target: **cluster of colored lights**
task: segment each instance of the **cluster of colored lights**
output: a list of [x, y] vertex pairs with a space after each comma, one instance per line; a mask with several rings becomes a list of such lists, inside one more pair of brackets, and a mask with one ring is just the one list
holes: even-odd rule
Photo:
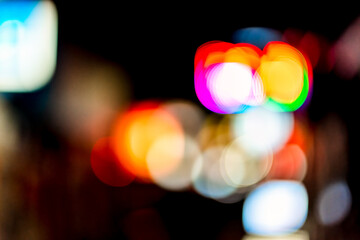
[[[235, 203], [246, 197], [243, 212], [244, 229], [250, 234], [269, 236], [294, 233], [304, 224], [308, 209], [308, 196], [302, 181], [306, 175], [308, 163], [307, 159], [310, 137], [306, 123], [291, 112], [275, 112], [262, 107], [252, 108], [242, 114], [228, 115], [211, 115], [206, 117], [203, 111], [192, 103], [184, 101], [175, 101], [162, 103], [153, 101], [138, 102], [117, 117], [110, 137], [101, 138], [93, 147], [91, 158], [91, 166], [96, 176], [103, 182], [112, 186], [125, 186], [135, 181], [143, 183], [153, 183], [165, 189], [173, 191], [191, 189], [200, 195], [224, 203]], [[263, 218], [265, 212], [269, 218]]]
[[[305, 146], [297, 123], [295, 128], [294, 116], [288, 113], [296, 110], [302, 106], [308, 97], [312, 82], [312, 69], [310, 60], [294, 47], [286, 43], [278, 41], [271, 41], [272, 38], [280, 38], [281, 35], [274, 31], [263, 31], [263, 29], [253, 29], [237, 32], [236, 36], [242, 43], [233, 44], [219, 41], [208, 42], [199, 47], [195, 56], [195, 91], [201, 103], [211, 111], [222, 114], [244, 113], [236, 117], [232, 117], [232, 134], [236, 137], [222, 150], [218, 145], [205, 151], [202, 172], [194, 183], [194, 188], [202, 195], [228, 202], [234, 200], [230, 196], [239, 189], [261, 183], [263, 178], [268, 180], [254, 189], [246, 198], [243, 208], [243, 222], [246, 232], [253, 235], [274, 236], [292, 234], [300, 229], [307, 217], [308, 205], [308, 197], [306, 189], [301, 182], [304, 178], [307, 170], [307, 158], [304, 152]], [[270, 38], [254, 38], [261, 41], [252, 41], [254, 35], [263, 35]]]
[[[93, 149], [91, 162], [94, 173], [100, 180], [107, 184], [114, 186], [125, 186], [132, 182], [135, 178], [141, 182], [153, 182], [167, 189], [174, 190], [180, 190], [189, 187], [191, 180], [191, 169], [196, 158], [200, 153], [197, 144], [195, 143], [194, 136], [202, 119], [202, 115], [201, 110], [189, 103], [185, 102], [177, 102], [162, 104], [155, 101], [147, 101], [135, 104], [124, 113], [120, 115], [115, 123], [112, 136], [109, 138], [100, 139]], [[192, 115], [192, 122], [184, 116]], [[106, 162], [101, 156], [107, 156]], [[109, 176], [114, 176], [114, 178], [109, 178]]]
[[231, 44], [226, 42], [213, 41], [204, 44], [198, 48], [195, 57], [195, 91], [200, 101], [205, 107], [214, 112], [224, 114], [241, 113], [250, 107], [262, 105], [272, 110], [279, 111], [294, 111], [301, 107], [308, 96], [312, 81], [312, 71], [310, 63], [306, 59], [301, 52], [287, 43], [276, 41], [268, 43], [262, 50], [252, 44], [246, 43]]
[[[212, 41], [199, 46], [195, 56], [194, 87], [199, 100], [207, 109], [223, 115], [213, 115], [206, 117], [202, 111], [192, 103], [183, 101], [163, 102], [148, 101], [137, 103], [118, 116], [110, 136], [98, 139], [91, 151], [91, 166], [96, 177], [109, 186], [127, 186], [133, 182], [152, 183], [172, 191], [190, 189], [205, 197], [224, 203], [232, 203], [244, 199], [242, 221], [247, 235], [242, 239], [309, 239], [308, 233], [299, 231], [307, 218], [309, 197], [303, 181], [308, 171], [308, 150], [311, 140], [305, 121], [292, 113], [304, 105], [310, 97], [312, 88], [312, 69], [329, 72], [333, 69], [340, 77], [350, 79], [360, 73], [360, 48], [357, 41], [360, 37], [360, 19], [357, 19], [336, 43], [326, 45], [324, 39], [312, 33], [288, 29], [283, 34], [273, 29], [257, 28], [241, 29], [234, 34], [234, 44], [220, 41]], [[5, 1], [0, 3], [0, 92], [24, 92], [36, 90], [43, 86], [50, 80], [55, 68], [57, 37], [57, 12], [52, 2], [14, 2]], [[63, 86], [56, 96], [57, 100], [53, 108], [62, 131], [75, 139], [77, 135], [88, 143], [97, 138], [105, 131], [103, 127], [109, 123], [103, 119], [108, 119], [119, 109], [116, 104], [119, 93], [111, 82], [104, 85], [104, 79], [118, 81], [110, 78], [106, 71], [106, 77], [93, 71], [83, 75], [84, 69], [93, 69], [87, 65], [79, 68], [79, 64], [68, 64], [77, 66], [58, 82]], [[316, 221], [325, 226], [333, 226], [342, 222], [351, 210], [352, 196], [346, 181], [339, 179], [321, 187], [314, 206]], [[0, 127], [7, 133], [11, 127], [5, 103], [0, 101], [0, 108], [4, 114], [0, 119]], [[317, 145], [325, 155], [339, 156], [324, 148], [326, 140], [318, 138]], [[15, 137], [8, 134], [3, 146], [16, 148]], [[329, 164], [330, 157], [326, 156], [318, 162]], [[145, 215], [154, 220], [154, 213], [145, 211]], [[78, 76], [93, 76], [85, 81]], [[342, 137], [328, 137], [332, 141]], [[327, 132], [337, 132], [332, 127]], [[77, 82], [75, 90], [73, 82], [76, 78]], [[235, 115], [225, 114], [243, 113]]]
[[[178, 101], [163, 103], [147, 101], [135, 104], [117, 118], [111, 137], [103, 138], [96, 143], [93, 149], [91, 162], [95, 175], [105, 183], [114, 186], [124, 186], [129, 184], [135, 179], [144, 182], [155, 183], [164, 188], [171, 190], [181, 190], [193, 187], [195, 191], [204, 196], [226, 202], [229, 197], [237, 193], [239, 189], [244, 189], [266, 179], [302, 180], [306, 174], [307, 166], [306, 153], [307, 149], [306, 144], [307, 130], [300, 121], [295, 119], [292, 113], [286, 112], [273, 112], [261, 107], [251, 109], [244, 114], [229, 116], [225, 115], [205, 117], [204, 113], [200, 109], [190, 102]], [[188, 116], [192, 116], [190, 122]]]

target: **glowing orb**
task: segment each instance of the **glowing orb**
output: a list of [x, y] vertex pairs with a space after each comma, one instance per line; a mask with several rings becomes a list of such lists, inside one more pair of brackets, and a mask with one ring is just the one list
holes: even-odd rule
[[243, 206], [243, 224], [245, 229], [249, 234], [264, 235], [278, 235], [291, 233], [297, 231], [304, 223], [306, 219], [308, 211], [308, 197], [306, 189], [300, 182], [292, 181], [269, 181], [259, 186], [248, 195]]
[[[144, 102], [136, 105], [127, 112], [119, 117], [115, 125], [114, 135], [114, 142], [115, 152], [126, 169], [138, 177], [143, 180], [151, 180], [151, 176], [148, 164], [150, 163], [153, 174], [154, 173], [162, 175], [174, 168], [179, 163], [184, 147], [184, 138], [181, 126], [176, 119], [172, 115], [160, 108], [158, 103], [150, 102]], [[171, 156], [171, 159], [166, 159]]]

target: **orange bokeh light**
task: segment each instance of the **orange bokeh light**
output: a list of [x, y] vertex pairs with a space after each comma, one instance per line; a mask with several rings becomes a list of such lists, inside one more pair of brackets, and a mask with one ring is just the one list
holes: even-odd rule
[[[114, 137], [114, 145], [115, 151], [120, 160], [127, 170], [134, 174], [142, 180], [147, 181], [151, 181], [151, 174], [148, 167], [147, 158], [150, 150], [155, 143], [159, 145], [159, 138], [163, 143], [163, 139], [169, 136], [177, 136], [177, 139], [183, 137], [183, 132], [181, 126], [176, 119], [171, 114], [160, 108], [158, 103], [147, 101], [136, 105], [130, 109], [124, 114], [120, 115], [116, 122], [113, 135]], [[168, 166], [175, 163], [170, 160], [168, 165], [165, 160], [162, 164], [156, 164], [156, 171], [165, 174], [164, 172], [171, 170], [174, 166]]]

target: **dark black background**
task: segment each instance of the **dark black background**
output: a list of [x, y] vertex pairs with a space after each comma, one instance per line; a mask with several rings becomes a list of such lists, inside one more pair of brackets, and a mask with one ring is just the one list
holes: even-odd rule
[[78, 2], [56, 1], [59, 15], [59, 46], [60, 54], [63, 46], [69, 44], [79, 46], [121, 64], [130, 74], [136, 98], [153, 98], [159, 97], [174, 98], [178, 97], [195, 99], [193, 88], [193, 58], [197, 47], [206, 41], [217, 40], [230, 41], [234, 31], [241, 28], [256, 26], [273, 28], [281, 31], [291, 28], [307, 31], [311, 31], [323, 36], [331, 42], [337, 40], [346, 27], [357, 17], [356, 6], [326, 6], [314, 8], [311, 4], [290, 3], [285, 5], [273, 3], [262, 4], [258, 3], [248, 3], [240, 1], [236, 4], [228, 4], [219, 2], [198, 4], [188, 4], [178, 3], [166, 4], [111, 2], [103, 1], [82, 3]]

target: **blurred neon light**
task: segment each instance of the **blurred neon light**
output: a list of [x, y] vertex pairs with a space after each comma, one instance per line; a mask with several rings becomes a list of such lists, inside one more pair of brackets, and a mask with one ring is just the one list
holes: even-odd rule
[[308, 211], [308, 196], [304, 185], [299, 182], [293, 181], [269, 181], [259, 186], [249, 194], [245, 200], [243, 207], [243, 224], [246, 231], [250, 234], [276, 236], [276, 235], [287, 234], [297, 231], [304, 223], [306, 219]]
[[232, 113], [240, 113], [252, 106], [258, 106], [264, 104], [266, 107], [276, 111], [295, 111], [304, 103], [307, 98], [309, 92], [309, 88], [312, 83], [312, 69], [310, 63], [298, 50], [286, 43], [282, 42], [270, 42], [265, 46], [263, 51], [253, 45], [245, 43], [234, 44], [217, 41], [213, 41], [204, 44], [197, 49], [194, 62], [195, 66], [194, 80], [195, 90], [199, 100], [205, 107], [214, 112], [223, 114]]
[[[261, 82], [253, 70], [256, 69], [260, 62], [260, 58], [261, 50], [250, 44], [234, 44], [214, 41], [204, 44], [198, 48], [195, 58], [195, 91], [201, 103], [210, 110], [219, 113], [237, 113], [242, 112], [250, 105], [254, 104], [253, 98], [249, 97], [252, 95], [257, 99], [262, 99], [263, 91], [258, 91], [262, 89]], [[234, 91], [233, 89], [234, 81], [238, 91], [240, 87], [243, 96], [239, 98], [233, 99], [228, 103], [229, 99], [225, 100], [221, 98], [225, 95], [234, 96]], [[223, 77], [230, 76], [229, 72], [235, 72], [236, 79], [232, 78], [229, 80]], [[242, 89], [241, 81], [247, 85], [247, 89]], [[222, 81], [228, 82], [222, 85]], [[233, 63], [231, 64], [223, 64], [225, 63]], [[215, 80], [216, 84], [212, 84]], [[218, 74], [219, 69], [221, 74]]]
[[0, 91], [13, 92], [25, 92], [35, 90], [43, 86], [49, 81], [55, 70], [57, 47], [57, 12], [54, 4], [50, 1], [0, 1]]

